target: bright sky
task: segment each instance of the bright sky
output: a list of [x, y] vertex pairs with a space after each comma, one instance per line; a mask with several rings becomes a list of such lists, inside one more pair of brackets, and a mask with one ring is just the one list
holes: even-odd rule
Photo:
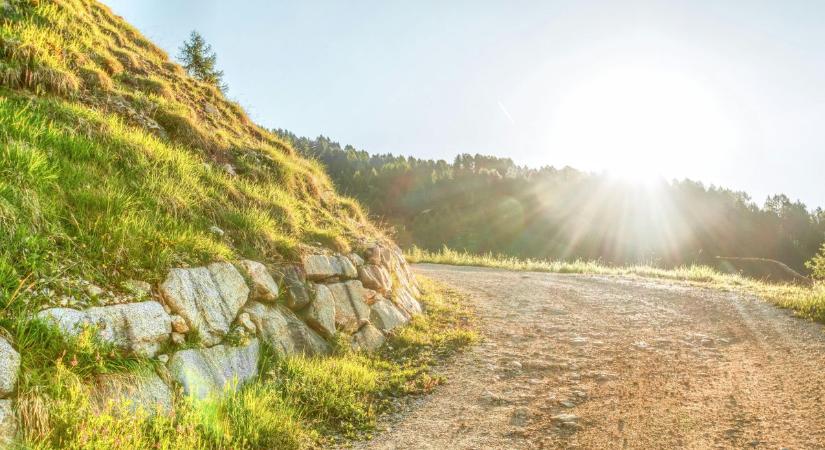
[[388, 152], [451, 160], [456, 153], [483, 153], [510, 157], [520, 164], [569, 166], [592, 171], [607, 170], [630, 179], [645, 181], [657, 176], [689, 178], [749, 192], [760, 205], [768, 194], [783, 192], [812, 206], [825, 205], [825, 2], [811, 1], [533, 1], [429, 1], [407, 2], [367, 1], [303, 1], [103, 0], [173, 56], [192, 28], [201, 32], [216, 51], [233, 99], [240, 101], [258, 123], [312, 137], [320, 134], [374, 153]]

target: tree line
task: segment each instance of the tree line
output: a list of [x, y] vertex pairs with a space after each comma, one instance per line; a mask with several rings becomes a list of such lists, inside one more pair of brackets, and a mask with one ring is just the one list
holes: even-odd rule
[[690, 263], [715, 264], [717, 256], [766, 258], [778, 260], [806, 274], [813, 268], [825, 273], [825, 257], [814, 258], [825, 240], [825, 211], [818, 207], [814, 211], [782, 194], [771, 196], [760, 206], [745, 193], [688, 180], [661, 181], [658, 185], [641, 187], [618, 181], [606, 175], [589, 173], [566, 167], [529, 168], [517, 165], [510, 159], [483, 155], [460, 154], [452, 161], [420, 159], [389, 154], [371, 154], [348, 145], [344, 147], [324, 136], [313, 139], [298, 137], [285, 130], [273, 130], [292, 143], [297, 151], [322, 163], [340, 191], [361, 201], [373, 215], [396, 228], [398, 243], [436, 250], [444, 245], [461, 250], [498, 253], [533, 258], [596, 259], [615, 264], [652, 263], [667, 267]]

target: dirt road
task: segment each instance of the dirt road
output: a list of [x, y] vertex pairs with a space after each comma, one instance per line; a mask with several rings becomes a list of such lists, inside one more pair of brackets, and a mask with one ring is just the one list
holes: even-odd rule
[[823, 400], [825, 377], [825, 337], [822, 326], [791, 317], [789, 313], [747, 296], [663, 282], [551, 274], [509, 272], [482, 268], [418, 265], [417, 272], [468, 292], [480, 318], [484, 342], [442, 369], [449, 382], [386, 422], [387, 430], [362, 446], [381, 449], [595, 448], [744, 448], [789, 449], [825, 448], [825, 404]]

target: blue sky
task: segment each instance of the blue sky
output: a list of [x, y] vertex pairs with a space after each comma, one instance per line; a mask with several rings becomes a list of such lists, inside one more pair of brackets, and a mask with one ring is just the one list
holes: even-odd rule
[[388, 152], [450, 160], [460, 152], [506, 155], [521, 164], [565, 166], [594, 171], [606, 170], [639, 182], [655, 177], [686, 177], [749, 192], [760, 205], [768, 194], [783, 192], [812, 206], [825, 206], [825, 26], [825, 2], [720, 1], [660, 2], [453, 1], [449, 2], [325, 1], [279, 2], [274, 1], [104, 0], [112, 9], [173, 55], [192, 29], [200, 30], [216, 51], [233, 99], [240, 101], [258, 123], [312, 137], [320, 134], [374, 153]]

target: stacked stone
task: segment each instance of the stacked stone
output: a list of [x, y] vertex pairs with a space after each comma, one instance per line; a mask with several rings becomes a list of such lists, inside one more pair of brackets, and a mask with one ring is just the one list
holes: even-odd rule
[[[285, 355], [323, 356], [331, 351], [331, 340], [337, 335], [345, 335], [355, 351], [373, 351], [382, 345], [387, 334], [422, 312], [419, 288], [399, 248], [393, 244], [373, 243], [365, 246], [363, 252], [346, 255], [318, 252], [305, 255], [300, 264], [270, 268], [259, 262], [244, 260], [236, 263], [216, 262], [204, 267], [172, 269], [157, 291], [162, 302], [148, 301], [84, 309], [52, 308], [37, 313], [39, 318], [52, 322], [66, 334], [75, 335], [92, 324], [100, 338], [128, 351], [161, 360], [168, 370], [168, 378], [180, 386], [187, 395], [202, 398], [220, 394], [227, 389], [235, 389], [256, 377], [261, 343]], [[100, 376], [97, 385], [97, 396], [103, 401], [123, 403], [124, 397], [133, 410], [140, 408], [150, 413], [171, 413], [173, 407], [170, 387], [156, 374], [139, 377]], [[180, 349], [170, 355], [158, 353], [170, 343], [174, 347], [183, 347], [188, 341], [191, 348]], [[3, 404], [0, 400], [0, 415], [2, 419]]]
[[16, 430], [16, 417], [12, 406], [12, 401], [9, 397], [13, 394], [16, 387], [20, 363], [20, 356], [5, 338], [0, 337], [0, 448], [5, 448], [10, 445]]

